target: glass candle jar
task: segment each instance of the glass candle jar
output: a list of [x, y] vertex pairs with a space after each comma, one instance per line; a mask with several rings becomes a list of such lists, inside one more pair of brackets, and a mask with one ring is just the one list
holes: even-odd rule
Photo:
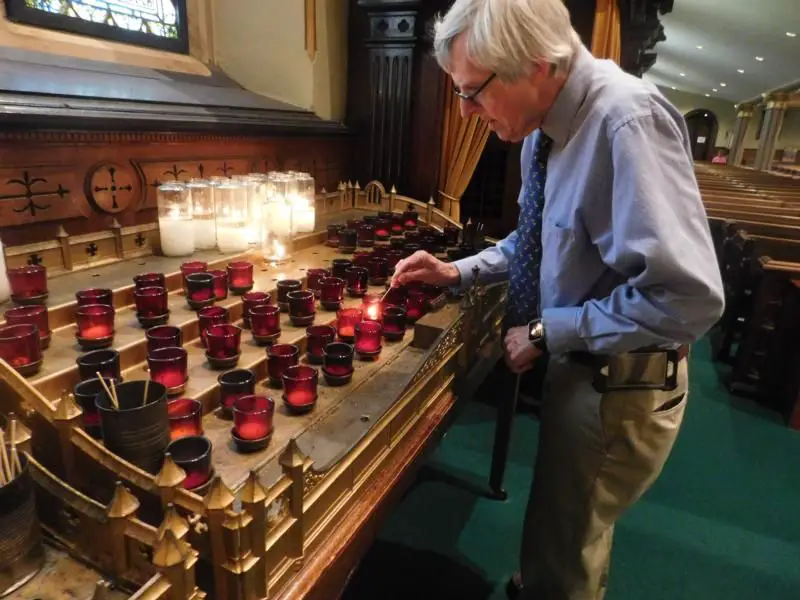
[[277, 286], [277, 303], [283, 312], [287, 312], [289, 309], [289, 303], [288, 294], [294, 291], [298, 291], [302, 289], [302, 282], [298, 280], [288, 279], [284, 280], [278, 281]]
[[304, 413], [312, 410], [316, 403], [317, 399], [318, 377], [318, 372], [315, 368], [305, 365], [297, 365], [286, 368], [283, 373], [283, 381], [284, 393], [283, 398], [286, 406], [290, 412], [297, 413]]
[[327, 226], [326, 245], [334, 248], [339, 246], [339, 234], [343, 226], [339, 224], [331, 224]]
[[331, 274], [328, 269], [320, 268], [310, 268], [307, 272], [307, 288], [313, 291], [316, 297], [319, 298], [321, 291], [321, 281], [325, 278], [330, 276]]
[[332, 263], [331, 274], [332, 277], [343, 279], [346, 279], [346, 274], [347, 270], [353, 266], [352, 260], [347, 259], [333, 259]]
[[254, 340], [260, 345], [265, 345], [273, 342], [281, 335], [281, 326], [280, 319], [281, 313], [279, 307], [274, 305], [260, 305], [250, 308], [250, 326]]
[[167, 405], [170, 428], [170, 436], [171, 440], [175, 440], [184, 437], [203, 434], [202, 416], [203, 417], [202, 403], [197, 400], [189, 398], [180, 398], [169, 401]]
[[355, 329], [355, 350], [361, 359], [370, 359], [376, 357], [380, 354], [382, 348], [381, 343], [382, 327], [380, 322], [374, 321], [362, 321], [356, 324]]
[[147, 361], [151, 380], [160, 383], [166, 387], [169, 396], [183, 393], [188, 377], [188, 353], [183, 347], [163, 347], [148, 353]]
[[11, 297], [12, 301], [18, 304], [44, 304], [48, 296], [47, 275], [45, 267], [40, 265], [31, 265], [22, 267], [12, 268], [7, 270], [7, 274], [11, 289]]
[[258, 441], [269, 437], [273, 430], [273, 418], [275, 407], [274, 401], [269, 397], [258, 395], [247, 395], [236, 400], [233, 405], [234, 428], [233, 432], [234, 436], [247, 441]]
[[238, 360], [240, 353], [241, 329], [235, 325], [229, 324], [213, 325], [206, 330], [207, 342], [208, 348], [206, 354], [209, 361], [215, 368], [229, 368], [235, 364]]
[[24, 324], [31, 324], [37, 326], [41, 349], [45, 349], [49, 347], [51, 339], [51, 332], [49, 326], [49, 313], [45, 306], [38, 305], [17, 307], [7, 310], [4, 314], [7, 325]]
[[375, 224], [375, 240], [383, 242], [388, 241], [391, 235], [391, 218], [383, 218], [379, 216]]
[[337, 313], [337, 333], [340, 339], [345, 342], [352, 343], [355, 339], [355, 326], [363, 320], [363, 311], [359, 308], [342, 308]]
[[220, 269], [206, 271], [212, 276], [212, 285], [215, 301], [218, 301], [227, 299], [228, 293], [228, 272]]
[[361, 297], [367, 292], [369, 272], [366, 268], [354, 266], [348, 269], [346, 274], [347, 280], [347, 291], [349, 296], [354, 297]]
[[227, 270], [230, 289], [235, 294], [242, 294], [251, 290], [254, 284], [253, 275], [253, 263], [245, 261], [235, 261], [227, 264]]
[[38, 329], [34, 324], [25, 324], [7, 325], [0, 327], [0, 357], [23, 376], [30, 376], [36, 374], [41, 369], [42, 357]]
[[184, 290], [186, 286], [185, 283], [186, 276], [195, 273], [203, 273], [208, 271], [208, 266], [207, 262], [201, 261], [186, 261], [181, 264], [180, 269], [183, 278]]
[[220, 251], [226, 253], [242, 252], [248, 249], [249, 242], [248, 237], [248, 229], [252, 224], [250, 223], [248, 202], [249, 198], [247, 186], [237, 181], [227, 181], [216, 187], [214, 195], [217, 245]]
[[418, 251], [422, 249], [420, 244], [407, 242], [403, 247], [403, 252], [404, 258], [412, 255]]
[[406, 304], [407, 288], [403, 286], [395, 286], [388, 289], [383, 296], [383, 302], [384, 308], [390, 306], [396, 306], [405, 308]]
[[186, 185], [192, 207], [192, 215], [194, 235], [194, 242], [196, 250], [208, 250], [216, 248], [217, 244], [216, 236], [214, 190], [210, 182], [200, 179], [191, 179]]
[[360, 219], [347, 219], [346, 222], [346, 228], [355, 230], [357, 232], [358, 229], [363, 221]]
[[400, 236], [404, 233], [403, 218], [403, 213], [393, 213], [392, 217], [391, 232], [393, 236]]
[[140, 324], [145, 327], [152, 327], [157, 325], [166, 323], [169, 317], [168, 298], [168, 294], [166, 288], [162, 287], [146, 287], [134, 289], [134, 298], [136, 309], [136, 314]]
[[345, 280], [338, 277], [329, 277], [322, 280], [321, 284], [320, 303], [327, 310], [334, 311], [339, 309], [344, 299]]
[[361, 247], [372, 247], [375, 242], [375, 226], [370, 223], [364, 222], [358, 227], [357, 241], [357, 245]]
[[[100, 415], [95, 402], [97, 395], [104, 390], [99, 378], [93, 376], [92, 378], [84, 380], [76, 384], [73, 388], [73, 395], [77, 404], [81, 407], [82, 411], [81, 419], [84, 430], [91, 436], [97, 438], [102, 438], [102, 432]], [[109, 389], [113, 386], [119, 385], [120, 381], [113, 378], [103, 377], [103, 380]]]
[[316, 300], [313, 292], [309, 290], [298, 290], [288, 292], [287, 297], [289, 308], [289, 313], [292, 324], [296, 326], [308, 326], [314, 321], [316, 310]]
[[419, 214], [414, 210], [410, 209], [402, 212], [403, 228], [406, 230], [415, 230], [418, 224]]
[[96, 349], [110, 346], [113, 342], [115, 313], [114, 309], [107, 305], [94, 304], [78, 307], [75, 313], [77, 328], [76, 336], [80, 345], [85, 349]]
[[325, 347], [322, 371], [328, 385], [343, 385], [350, 381], [354, 371], [353, 362], [354, 350], [352, 345], [341, 342], [334, 342]]
[[218, 306], [212, 306], [201, 309], [197, 312], [198, 318], [198, 329], [202, 345], [207, 348], [206, 332], [209, 327], [216, 325], [228, 324], [230, 321], [230, 316], [227, 308]]
[[323, 361], [325, 347], [329, 344], [334, 342], [337, 334], [336, 328], [329, 325], [317, 325], [306, 328], [306, 357], [309, 363], [317, 364], [321, 364]]
[[98, 373], [103, 377], [122, 382], [119, 351], [112, 349], [102, 349], [93, 351], [80, 355], [76, 361], [81, 381], [96, 378]]
[[363, 297], [362, 302], [363, 320], [368, 321], [381, 321], [383, 316], [382, 305], [382, 301], [381, 297], [374, 294], [368, 294]]
[[215, 300], [215, 295], [213, 285], [213, 275], [205, 273], [193, 273], [186, 276], [186, 284], [187, 288], [186, 292], [187, 302], [189, 306], [192, 310], [197, 310], [212, 305]]
[[100, 304], [113, 307], [113, 293], [111, 289], [99, 288], [92, 288], [76, 292], [76, 296], [77, 306], [83, 306], [91, 304]]
[[220, 403], [224, 416], [230, 416], [235, 401], [244, 396], [255, 394], [256, 379], [253, 372], [247, 369], [235, 369], [225, 373], [219, 374], [218, 381], [220, 388]]
[[267, 352], [268, 360], [268, 372], [270, 380], [270, 384], [275, 387], [282, 387], [282, 377], [285, 369], [291, 366], [297, 365], [299, 360], [299, 350], [297, 346], [292, 344], [274, 344], [268, 348]]
[[348, 228], [339, 230], [339, 251], [343, 253], [351, 253], [356, 250], [358, 239], [358, 233], [356, 229]]
[[364, 268], [368, 268], [369, 261], [372, 256], [372, 253], [367, 251], [358, 251], [354, 253], [352, 262], [354, 267], [355, 266]]
[[157, 195], [158, 219], [161, 251], [164, 256], [171, 257], [189, 256], [194, 253], [195, 249], [194, 229], [192, 211], [192, 202], [188, 191], [183, 183], [175, 181], [164, 184], [158, 187]]
[[166, 451], [172, 458], [176, 465], [184, 471], [186, 475], [182, 485], [184, 489], [193, 490], [205, 485], [211, 477], [212, 471], [212, 445], [210, 441], [201, 435], [193, 435], [173, 440], [168, 446]]
[[135, 289], [150, 287], [159, 287], [166, 288], [166, 279], [164, 274], [159, 272], [147, 272], [134, 276], [133, 279]]
[[405, 335], [406, 323], [406, 309], [396, 306], [389, 306], [384, 308], [383, 313], [383, 337], [390, 341], [397, 341], [402, 339]]
[[174, 347], [182, 347], [182, 331], [179, 327], [166, 325], [150, 328], [145, 332], [148, 354], [150, 354], [156, 350], [161, 348]]
[[412, 289], [407, 292], [405, 304], [408, 322], [415, 322], [425, 315], [427, 303], [427, 296], [422, 290], [416, 289]]
[[272, 299], [270, 293], [259, 291], [254, 292], [247, 292], [242, 296], [243, 304], [243, 311], [242, 315], [244, 328], [251, 328], [250, 319], [250, 312], [253, 307], [261, 305], [269, 305]]
[[389, 248], [392, 250], [402, 250], [406, 242], [404, 237], [391, 237]]
[[368, 260], [369, 282], [372, 285], [384, 285], [388, 278], [388, 262], [386, 258], [374, 256]]

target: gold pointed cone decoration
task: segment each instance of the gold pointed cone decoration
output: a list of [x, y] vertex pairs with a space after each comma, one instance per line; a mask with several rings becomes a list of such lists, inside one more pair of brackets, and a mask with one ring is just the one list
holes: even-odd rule
[[279, 462], [283, 467], [288, 468], [299, 467], [303, 465], [306, 457], [299, 448], [295, 438], [292, 438], [286, 448], [280, 456], [279, 458]]
[[176, 464], [172, 458], [170, 453], [165, 453], [164, 461], [161, 469], [155, 479], [156, 485], [160, 488], [169, 488], [176, 487], [182, 484], [186, 477], [186, 472]]
[[82, 412], [81, 408], [75, 403], [73, 395], [65, 391], [61, 395], [61, 399], [56, 409], [54, 417], [55, 421], [70, 421], [81, 416]]
[[121, 481], [118, 481], [111, 501], [107, 508], [107, 517], [113, 519], [118, 519], [127, 518], [135, 514], [138, 509], [140, 504], [138, 499], [123, 485]]
[[180, 542], [172, 531], [167, 531], [164, 537], [155, 546], [153, 557], [153, 564], [158, 568], [164, 569], [176, 566], [182, 564], [188, 557], [185, 545]]
[[265, 501], [267, 496], [265, 489], [258, 480], [258, 477], [255, 471], [251, 471], [249, 476], [245, 484], [242, 489], [240, 497], [243, 503], [254, 504]]
[[208, 510], [224, 510], [231, 506], [235, 499], [232, 492], [226, 485], [220, 476], [215, 476], [213, 480], [209, 491], [205, 497], [204, 501], [205, 505]]
[[177, 511], [173, 503], [169, 503], [165, 512], [164, 518], [157, 532], [157, 538], [162, 539], [168, 531], [173, 533], [177, 539], [181, 539], [188, 533], [189, 529], [188, 521], [181, 516]]

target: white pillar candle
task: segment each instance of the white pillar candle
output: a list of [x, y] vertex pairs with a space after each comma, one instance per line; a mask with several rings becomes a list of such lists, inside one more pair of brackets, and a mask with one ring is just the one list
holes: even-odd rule
[[0, 243], [0, 303], [9, 300], [11, 294], [10, 285], [7, 274], [4, 249], [2, 243]]
[[170, 257], [189, 256], [195, 251], [195, 243], [193, 222], [192, 219], [181, 219], [165, 218], [159, 220], [160, 237], [162, 253], [166, 256]]
[[216, 248], [217, 245], [216, 234], [216, 226], [213, 214], [201, 215], [195, 214], [193, 217], [195, 248], [205, 250]]
[[243, 222], [239, 221], [217, 220], [216, 234], [218, 247], [221, 252], [241, 252], [247, 250], [249, 244], [247, 234], [247, 225]]
[[315, 227], [315, 212], [314, 208], [307, 206], [300, 206], [294, 208], [294, 217], [293, 221], [295, 226], [295, 233], [309, 233], [314, 231]]

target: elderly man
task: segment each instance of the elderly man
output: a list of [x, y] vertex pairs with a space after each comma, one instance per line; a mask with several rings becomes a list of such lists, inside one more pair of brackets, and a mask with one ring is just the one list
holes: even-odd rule
[[475, 264], [488, 281], [510, 280], [504, 348], [510, 370], [519, 374], [548, 357], [534, 478], [523, 528], [520, 569], [509, 582], [509, 594], [536, 600], [597, 600], [605, 595], [614, 523], [653, 483], [667, 459], [681, 424], [687, 400], [687, 348], [715, 323], [723, 311], [723, 289], [692, 164], [690, 143], [682, 115], [650, 84], [622, 72], [613, 62], [595, 59], [581, 43], [561, 0], [457, 0], [435, 27], [435, 53], [440, 64], [452, 77], [464, 116], [479, 115], [502, 140], [522, 141], [522, 180], [518, 228], [494, 247], [450, 265], [420, 251], [398, 264], [393, 285], [415, 280], [463, 288], [469, 286]]

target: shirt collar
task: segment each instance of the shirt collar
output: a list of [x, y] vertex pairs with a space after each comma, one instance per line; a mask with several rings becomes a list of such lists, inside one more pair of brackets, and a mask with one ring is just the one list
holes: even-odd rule
[[569, 74], [555, 101], [547, 113], [541, 125], [542, 131], [551, 138], [556, 146], [563, 147], [567, 142], [572, 132], [572, 125], [575, 117], [584, 100], [589, 88], [594, 57], [584, 46], [580, 45]]

